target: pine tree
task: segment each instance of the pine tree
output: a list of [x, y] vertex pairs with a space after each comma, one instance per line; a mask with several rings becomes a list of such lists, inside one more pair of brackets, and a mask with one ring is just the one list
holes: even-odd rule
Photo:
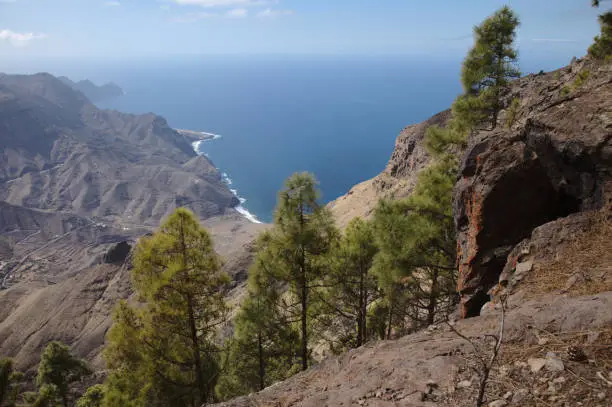
[[296, 371], [296, 360], [295, 356], [299, 343], [299, 335], [290, 319], [290, 314], [285, 311], [283, 295], [283, 284], [274, 278], [272, 271], [274, 260], [270, 245], [272, 234], [266, 231], [258, 240], [257, 249], [258, 253], [254, 262], [249, 271], [248, 295], [234, 321], [235, 329], [230, 345], [226, 372], [222, 377], [217, 389], [220, 399], [226, 399], [261, 390], [275, 382], [287, 378]]
[[[394, 327], [403, 330], [403, 322], [405, 318], [405, 292], [402, 286], [402, 279], [408, 271], [403, 269], [401, 261], [403, 253], [403, 243], [406, 237], [405, 232], [409, 227], [403, 208], [397, 204], [397, 201], [381, 200], [376, 208], [374, 213], [373, 224], [376, 244], [379, 250], [374, 258], [372, 272], [375, 275], [378, 287], [383, 295], [383, 302], [376, 305], [372, 316], [376, 319], [384, 339], [390, 339]], [[384, 320], [380, 317], [385, 314]]]
[[[394, 323], [394, 315], [400, 316], [395, 321], [400, 324], [405, 316], [409, 316], [414, 328], [434, 323], [440, 312], [450, 308], [454, 301], [456, 276], [455, 261], [456, 256], [454, 224], [452, 214], [452, 191], [456, 177], [457, 159], [446, 149], [455, 142], [453, 138], [447, 138], [443, 130], [436, 130], [426, 136], [426, 144], [430, 149], [430, 154], [434, 155], [434, 162], [419, 174], [417, 185], [408, 199], [394, 201], [382, 201], [375, 211], [374, 221], [377, 243], [380, 249], [375, 258], [374, 269], [381, 287], [386, 296], [389, 315], [387, 323], [387, 337], [389, 337]], [[438, 139], [429, 140], [430, 134]]]
[[[73, 356], [70, 351], [69, 347], [59, 342], [55, 341], [48, 344], [41, 355], [36, 381], [39, 387], [44, 388], [41, 393], [45, 399], [49, 398], [46, 394], [56, 394], [57, 398], [61, 401], [62, 405], [67, 407], [69, 403], [70, 384], [91, 373], [91, 371], [84, 361]], [[53, 392], [50, 388], [43, 386], [54, 386]]]
[[76, 407], [101, 407], [104, 396], [105, 388], [102, 384], [98, 384], [88, 388], [86, 392], [79, 399], [76, 404]]
[[468, 123], [481, 122], [490, 118], [492, 126], [496, 126], [498, 113], [501, 109], [501, 99], [511, 79], [520, 77], [520, 73], [515, 66], [519, 55], [513, 46], [519, 21], [515, 13], [509, 7], [504, 6], [481, 24], [474, 28], [475, 43], [463, 63], [461, 78], [465, 95], [459, 98], [454, 109], [455, 117], [461, 120], [466, 114], [473, 116], [466, 119]]
[[274, 218], [274, 230], [271, 243], [276, 256], [274, 273], [276, 278], [289, 283], [292, 296], [298, 300], [297, 309], [299, 316], [301, 349], [300, 353], [303, 371], [307, 369], [309, 361], [309, 327], [310, 317], [309, 312], [312, 301], [311, 292], [321, 276], [322, 268], [322, 259], [328, 250], [337, 233], [330, 213], [318, 203], [319, 193], [316, 187], [316, 181], [312, 175], [307, 173], [299, 173], [291, 176], [285, 183], [285, 187], [279, 194], [279, 199]]
[[228, 282], [228, 277], [220, 272], [221, 263], [213, 248], [211, 239], [190, 211], [180, 207], [164, 222], [158, 231], [148, 238], [141, 239], [136, 249], [132, 279], [137, 292], [146, 306], [140, 309], [133, 309], [125, 303], [120, 304], [115, 316], [115, 324], [109, 334], [109, 345], [105, 354], [112, 372], [107, 383], [109, 398], [140, 405], [197, 406], [214, 399], [214, 390], [219, 374], [219, 349], [215, 341], [218, 329], [225, 320], [227, 310], [223, 297], [222, 287]]
[[375, 279], [371, 272], [374, 256], [378, 250], [374, 240], [374, 234], [371, 225], [358, 217], [350, 222], [338, 243], [334, 245], [328, 256], [329, 266], [329, 272], [324, 280], [324, 285], [328, 287], [323, 300], [333, 319], [340, 317], [346, 320], [354, 327], [354, 331], [348, 336], [354, 339], [353, 346], [358, 347], [367, 341], [367, 314], [369, 305], [379, 297]]
[[14, 370], [13, 362], [12, 359], [6, 358], [0, 360], [0, 406], [7, 407], [14, 407], [20, 392], [22, 383], [24, 377], [23, 373]]
[[601, 29], [600, 34], [594, 38], [594, 43], [589, 47], [588, 54], [595, 58], [602, 60], [606, 60], [612, 57], [612, 11], [609, 11], [599, 16], [599, 22]]

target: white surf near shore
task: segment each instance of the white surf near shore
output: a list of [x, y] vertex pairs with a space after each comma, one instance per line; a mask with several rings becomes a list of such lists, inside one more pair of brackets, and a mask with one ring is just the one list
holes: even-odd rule
[[[235, 197], [239, 200], [240, 204], [233, 208], [248, 220], [254, 223], [261, 224], [262, 222], [258, 220], [256, 216], [248, 211], [243, 205], [246, 201], [246, 199], [239, 196], [237, 190], [230, 188], [230, 190]], [[204, 140], [199, 140], [192, 143], [194, 151], [198, 154], [202, 154], [208, 157], [208, 154], [201, 150], [202, 143], [215, 140], [223, 137], [217, 134], [210, 133], [204, 132], [199, 132], [202, 134], [211, 137]], [[226, 172], [222, 172], [222, 180], [226, 185], [231, 186], [233, 182]]]

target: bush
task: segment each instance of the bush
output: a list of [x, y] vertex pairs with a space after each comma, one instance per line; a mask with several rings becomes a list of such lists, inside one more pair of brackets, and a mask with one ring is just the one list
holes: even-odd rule
[[577, 76], [572, 85], [573, 90], [575, 90], [582, 86], [590, 76], [590, 71], [588, 70], [584, 70], [580, 72], [579, 72]]
[[515, 120], [520, 108], [520, 100], [518, 97], [514, 97], [509, 107], [507, 112], [506, 127], [509, 128], [514, 124]]
[[570, 94], [571, 93], [571, 89], [567, 86], [564, 86], [561, 90], [561, 96], [566, 96]]

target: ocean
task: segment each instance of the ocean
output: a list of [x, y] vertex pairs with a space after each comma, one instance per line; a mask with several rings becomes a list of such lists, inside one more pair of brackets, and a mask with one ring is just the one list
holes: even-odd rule
[[431, 59], [405, 57], [284, 57], [190, 57], [154, 60], [64, 64], [48, 70], [55, 74], [69, 75], [73, 80], [88, 78], [97, 83], [112, 81], [124, 88], [125, 96], [97, 104], [101, 107], [132, 113], [154, 112], [166, 118], [171, 127], [213, 133], [220, 137], [199, 144], [200, 152], [206, 154], [224, 175], [225, 180], [241, 199], [246, 214], [264, 222], [270, 222], [282, 182], [294, 172], [311, 171], [318, 180], [324, 203], [343, 195], [354, 185], [374, 176], [383, 170], [394, 147], [395, 138], [404, 126], [419, 122], [448, 107], [461, 90], [459, 79], [461, 59], [457, 57]]
[[238, 58], [203, 60], [167, 61], [162, 64], [135, 64], [107, 70], [101, 75], [90, 74], [95, 81], [114, 81], [124, 89], [125, 96], [97, 104], [102, 107], [133, 113], [154, 112], [166, 118], [172, 127], [214, 133], [220, 137], [199, 144], [199, 150], [211, 159], [243, 202], [243, 209], [262, 222], [271, 222], [278, 193], [285, 179], [295, 172], [311, 171], [320, 183], [321, 201], [325, 203], [346, 193], [354, 185], [374, 176], [383, 170], [394, 147], [395, 139], [403, 127], [423, 120], [448, 107], [459, 91], [459, 61], [433, 63], [405, 58], [294, 58]]

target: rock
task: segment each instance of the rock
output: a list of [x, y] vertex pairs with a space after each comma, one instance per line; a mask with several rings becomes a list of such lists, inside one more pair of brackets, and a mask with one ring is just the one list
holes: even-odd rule
[[533, 267], [533, 261], [525, 261], [527, 262], [518, 263], [516, 266], [515, 273], [518, 274], [523, 274], [530, 271]]
[[505, 400], [501, 399], [492, 402], [487, 405], [490, 407], [503, 407], [507, 406], [508, 402]]
[[526, 389], [520, 389], [516, 391], [512, 397], [512, 403], [518, 405], [529, 395], [529, 391]]
[[561, 372], [565, 370], [565, 367], [563, 362], [555, 353], [549, 352], [546, 356], [545, 365], [546, 369], [552, 372]]
[[576, 346], [569, 346], [567, 352], [569, 360], [579, 362], [586, 361], [587, 357], [583, 350], [580, 347]]
[[566, 382], [566, 378], [562, 376], [559, 377], [554, 379], [553, 378], [553, 383], [557, 384], [561, 384]]
[[547, 359], [537, 358], [529, 358], [527, 362], [530, 368], [530, 369], [533, 373], [537, 373], [546, 365]]
[[472, 382], [468, 380], [464, 380], [457, 383], [456, 387], [459, 388], [468, 388], [472, 386]]
[[[535, 228], [571, 214], [602, 207], [605, 201], [605, 184], [611, 181], [612, 151], [610, 147], [609, 130], [602, 121], [587, 119], [587, 114], [612, 111], [611, 85], [608, 72], [585, 65], [592, 73], [579, 98], [568, 98], [561, 103], [557, 90], [549, 90], [549, 80], [543, 77], [531, 76], [517, 81], [509, 93], [509, 97], [519, 97], [522, 101], [519, 121], [511, 130], [499, 125], [492, 131], [480, 131], [471, 136], [460, 169], [460, 176], [454, 190], [453, 213], [458, 233], [459, 290], [464, 318], [478, 315], [483, 304], [489, 300], [488, 291], [497, 284], [513, 248], [523, 240], [530, 237]], [[525, 254], [517, 253], [513, 264], [508, 264], [507, 280], [511, 280], [514, 273], [518, 277], [537, 265], [529, 259], [521, 259]]]
[[503, 397], [503, 399], [508, 400], [510, 400], [513, 396], [513, 392], [509, 391], [510, 392], [505, 393]]

